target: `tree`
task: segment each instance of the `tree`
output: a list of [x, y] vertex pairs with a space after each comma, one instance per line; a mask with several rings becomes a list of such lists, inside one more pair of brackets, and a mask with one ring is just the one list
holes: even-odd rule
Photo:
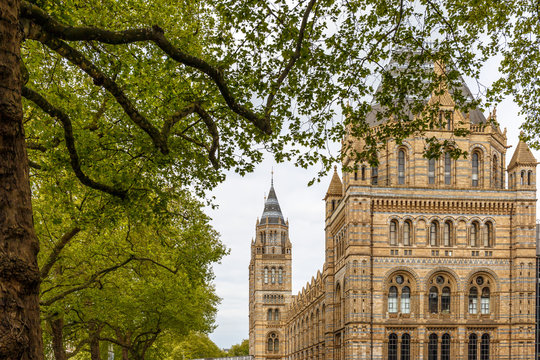
[[[28, 168], [53, 182], [57, 174], [68, 175], [61, 181], [86, 187], [97, 215], [105, 204], [116, 204], [134, 212], [140, 205], [143, 216], [155, 210], [166, 216], [170, 190], [192, 190], [202, 197], [205, 190], [224, 180], [224, 170], [249, 171], [262, 157], [262, 148], [271, 150], [278, 161], [293, 160], [301, 167], [321, 163], [323, 172], [341, 156], [354, 156], [356, 160], [376, 161], [375, 152], [389, 139], [399, 140], [437, 126], [437, 104], [426, 104], [425, 99], [446, 89], [454, 93], [458, 109], [465, 112], [480, 103], [459, 94], [460, 74], [474, 76], [484, 60], [502, 50], [507, 62], [503, 70], [513, 73], [515, 61], [520, 61], [517, 74], [500, 83], [500, 89], [508, 92], [517, 80], [526, 90], [534, 80], [536, 59], [521, 61], [526, 54], [534, 54], [538, 25], [534, 3], [514, 0], [506, 2], [449, 0], [400, 1], [398, 5], [386, 0], [278, 2], [237, 0], [168, 2], [130, 1], [129, 6], [113, 1], [31, 1], [10, 0], [0, 3], [0, 173], [2, 177], [0, 196], [0, 277], [1, 287], [0, 357], [10, 359], [42, 359], [38, 298], [40, 277], [37, 262], [38, 243], [33, 226]], [[367, 147], [361, 151], [329, 152], [328, 143], [340, 141], [346, 132], [367, 139]], [[523, 90], [523, 110], [534, 116], [537, 91]], [[364, 120], [374, 109], [377, 119], [394, 118], [373, 128]], [[451, 145], [430, 138], [428, 151]], [[438, 63], [440, 72], [425, 71], [425, 63]], [[86, 200], [77, 194], [72, 203], [84, 208]], [[24, 123], [21, 96], [26, 98]], [[376, 80], [381, 83], [372, 103]], [[334, 120], [338, 114], [345, 114], [344, 122]], [[384, 66], [392, 56], [394, 67]], [[455, 128], [456, 135], [463, 134], [463, 129]]]
[[244, 339], [240, 344], [236, 344], [232, 346], [229, 350], [227, 354], [227, 356], [245, 356], [249, 355], [249, 341], [248, 339]]
[[226, 353], [217, 346], [205, 333], [193, 332], [188, 335], [179, 343], [175, 346], [169, 358], [171, 360], [185, 360], [205, 358], [222, 357], [226, 356]]

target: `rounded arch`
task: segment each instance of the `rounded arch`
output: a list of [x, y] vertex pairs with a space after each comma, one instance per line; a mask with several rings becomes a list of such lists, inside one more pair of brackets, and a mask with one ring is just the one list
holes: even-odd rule
[[437, 267], [428, 272], [424, 278], [424, 283], [425, 287], [424, 289], [426, 292], [429, 291], [430, 285], [429, 280], [433, 278], [434, 276], [439, 274], [441, 273], [445, 273], [450, 276], [453, 280], [456, 286], [456, 291], [462, 291], [463, 285], [461, 281], [460, 282], [460, 278], [455, 271], [447, 267]]
[[404, 149], [406, 150], [406, 154], [410, 159], [412, 152], [413, 154], [413, 148], [409, 142], [405, 140], [403, 140], [401, 144], [396, 144], [394, 147], [394, 153], [397, 155], [398, 150], [400, 149]]
[[494, 218], [492, 217], [487, 217], [482, 220], [481, 225], [485, 225], [487, 222], [491, 222], [493, 226], [496, 226], [496, 222]]
[[484, 156], [489, 153], [486, 148], [482, 144], [476, 143], [472, 144], [471, 144], [469, 148], [469, 153], [473, 154], [471, 153], [476, 150], [477, 150], [481, 151], [483, 156]]
[[472, 280], [472, 278], [479, 275], [483, 275], [489, 277], [493, 282], [492, 288], [493, 292], [498, 292], [500, 281], [499, 283], [499, 278], [496, 273], [492, 270], [486, 267], [481, 267], [470, 271], [467, 275], [465, 279], [464, 284], [469, 284]]
[[416, 272], [412, 269], [408, 267], [395, 267], [388, 271], [387, 271], [383, 278], [383, 283], [385, 288], [385, 290], [390, 281], [390, 278], [399, 273], [405, 273], [411, 276], [414, 280], [416, 284], [416, 291], [420, 291], [421, 290], [420, 285], [421, 282], [419, 277]]
[[474, 222], [476, 222], [480, 225], [483, 224], [483, 220], [479, 217], [477, 216], [473, 216], [473, 217], [466, 219], [466, 225], [469, 226]]
[[453, 226], [457, 226], [458, 220], [456, 218], [449, 216], [445, 216], [440, 220], [442, 224], [443, 223], [448, 222], [448, 221], [452, 223]]

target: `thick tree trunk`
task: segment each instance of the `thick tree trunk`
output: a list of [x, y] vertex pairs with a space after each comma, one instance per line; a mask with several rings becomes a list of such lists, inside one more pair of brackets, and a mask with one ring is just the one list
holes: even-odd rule
[[58, 319], [51, 320], [50, 323], [52, 335], [52, 342], [54, 355], [56, 360], [67, 360], [67, 356], [64, 345], [63, 338], [63, 329], [64, 323], [62, 318], [56, 318]]
[[100, 329], [98, 325], [94, 323], [90, 323], [89, 329], [90, 343], [90, 350], [91, 360], [101, 360], [100, 347], [100, 343], [98, 337], [99, 337]]
[[0, 5], [0, 359], [13, 360], [43, 360], [42, 338], [40, 324], [38, 290], [39, 292], [39, 275], [37, 263], [38, 244], [33, 225], [27, 156], [22, 121], [20, 51], [22, 34], [19, 25], [19, 14], [20, 0], [1, 0]]

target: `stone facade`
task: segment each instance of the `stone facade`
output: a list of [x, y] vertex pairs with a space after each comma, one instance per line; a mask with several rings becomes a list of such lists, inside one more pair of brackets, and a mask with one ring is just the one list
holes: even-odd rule
[[[257, 360], [277, 358], [295, 360], [417, 359], [436, 360], [533, 359], [535, 354], [536, 200], [536, 160], [525, 143], [520, 141], [507, 168], [506, 166], [506, 134], [482, 118], [473, 122], [470, 115], [454, 109], [450, 96], [446, 94], [437, 99], [448, 126], [427, 133], [426, 137], [453, 138], [452, 127], [462, 121], [471, 131], [467, 137], [455, 138], [456, 145], [469, 153], [468, 157], [455, 160], [445, 154], [438, 160], [428, 160], [423, 155], [425, 141], [422, 137], [409, 138], [401, 144], [389, 143], [379, 154], [379, 168], [372, 168], [365, 164], [353, 164], [346, 158], [343, 165], [359, 169], [343, 175], [343, 182], [335, 171], [325, 199], [326, 254], [323, 268], [297, 296], [291, 296], [291, 244], [288, 237], [288, 222], [284, 221], [272, 186], [263, 216], [256, 224], [256, 238], [252, 243], [252, 258], [249, 269], [250, 289], [250, 353]], [[363, 145], [360, 139], [344, 139], [356, 142], [359, 148]]]

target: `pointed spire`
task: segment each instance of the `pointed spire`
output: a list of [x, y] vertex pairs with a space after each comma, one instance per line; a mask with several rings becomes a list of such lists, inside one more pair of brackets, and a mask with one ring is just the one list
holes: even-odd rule
[[285, 224], [285, 221], [281, 211], [280, 207], [275, 191], [273, 183], [273, 169], [272, 171], [271, 186], [268, 195], [266, 199], [263, 213], [261, 219], [261, 223], [276, 224]]
[[508, 166], [508, 169], [512, 169], [514, 167], [518, 165], [527, 165], [536, 166], [537, 161], [526, 143], [522, 140], [520, 135], [520, 139]]
[[326, 195], [326, 197], [331, 196], [340, 196], [340, 198], [343, 194], [342, 191], [342, 183], [340, 178], [337, 172], [337, 166], [334, 166], [334, 173], [332, 178], [328, 189]]

